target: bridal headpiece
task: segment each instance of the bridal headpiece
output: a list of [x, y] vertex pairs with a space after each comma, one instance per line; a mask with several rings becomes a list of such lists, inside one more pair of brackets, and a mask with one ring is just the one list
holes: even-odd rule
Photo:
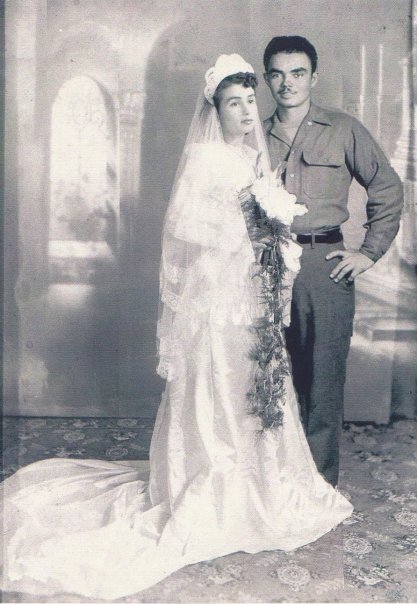
[[214, 104], [213, 97], [217, 87], [223, 79], [231, 75], [239, 73], [255, 73], [253, 67], [248, 63], [238, 54], [235, 53], [230, 55], [226, 55], [224, 54], [219, 56], [214, 66], [208, 69], [205, 75], [206, 86], [204, 90], [204, 95], [206, 99], [210, 104]]

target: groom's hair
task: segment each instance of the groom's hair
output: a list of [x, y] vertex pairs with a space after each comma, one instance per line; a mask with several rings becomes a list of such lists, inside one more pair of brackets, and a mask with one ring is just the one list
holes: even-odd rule
[[306, 38], [299, 36], [279, 36], [273, 38], [266, 47], [263, 59], [265, 70], [266, 72], [268, 69], [269, 62], [272, 56], [278, 53], [285, 53], [289, 54], [299, 52], [306, 53], [310, 60], [312, 68], [312, 73], [316, 73], [318, 58], [317, 53], [314, 47]]
[[220, 92], [231, 85], [236, 84], [242, 84], [246, 88], [251, 88], [255, 89], [258, 84], [257, 76], [253, 73], [248, 72], [248, 73], [239, 72], [239, 73], [231, 75], [226, 77], [219, 83], [213, 96], [213, 101], [217, 110], [219, 108], [220, 100]]

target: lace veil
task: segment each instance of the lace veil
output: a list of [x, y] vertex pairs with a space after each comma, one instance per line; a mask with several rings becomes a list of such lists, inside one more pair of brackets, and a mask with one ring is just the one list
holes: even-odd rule
[[[223, 258], [227, 264], [227, 256], [243, 237], [250, 243], [242, 216], [228, 210], [227, 199], [233, 197], [237, 199], [236, 181], [232, 173], [228, 175], [221, 160], [224, 151], [231, 148], [224, 140], [217, 110], [213, 102], [213, 95], [219, 83], [224, 77], [238, 73], [253, 73], [253, 68], [238, 55], [221, 55], [214, 66], [206, 72], [206, 87], [199, 97], [177, 171], [165, 218], [162, 237], [162, 254], [160, 268], [160, 293], [158, 326], [157, 330], [159, 362], [157, 370], [160, 376], [170, 380], [175, 377], [175, 369], [181, 349], [180, 342], [187, 338], [191, 342], [193, 335], [193, 319], [206, 313], [220, 295], [218, 273], [211, 275], [209, 269], [211, 258]], [[258, 114], [254, 130], [244, 138], [258, 175], [270, 170], [269, 156]], [[248, 162], [248, 175], [251, 169]]]

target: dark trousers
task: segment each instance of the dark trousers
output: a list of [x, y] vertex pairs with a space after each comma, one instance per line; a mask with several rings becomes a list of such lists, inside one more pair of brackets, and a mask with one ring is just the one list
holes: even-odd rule
[[299, 399], [301, 414], [306, 434], [317, 468], [331, 484], [336, 485], [338, 480], [339, 466], [339, 445], [343, 419], [343, 395], [346, 372], [346, 362], [351, 338], [354, 312], [354, 284], [348, 284], [344, 279], [336, 284], [329, 277], [331, 270], [341, 259], [326, 261], [325, 256], [330, 252], [337, 249], [344, 249], [343, 242], [333, 244], [317, 243], [313, 247], [309, 244], [302, 244], [303, 250], [301, 261], [301, 269], [294, 283], [290, 325], [286, 332], [287, 345], [291, 360], [294, 383]]

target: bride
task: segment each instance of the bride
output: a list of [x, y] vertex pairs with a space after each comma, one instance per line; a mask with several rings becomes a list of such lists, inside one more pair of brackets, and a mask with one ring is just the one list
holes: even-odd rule
[[279, 265], [286, 274], [287, 285], [291, 280], [290, 268], [297, 268], [298, 247], [290, 240], [280, 242], [281, 255], [265, 236], [265, 219], [275, 202], [277, 212], [270, 224], [288, 223], [294, 214], [303, 210], [287, 192], [271, 186], [272, 178], [257, 109], [255, 95], [256, 79], [252, 67], [238, 55], [222, 55], [206, 74], [206, 88], [198, 102], [165, 219], [160, 279], [159, 372], [167, 381], [151, 444], [149, 481], [141, 480], [140, 467], [134, 462], [63, 459], [44, 460], [23, 468], [3, 483], [4, 551], [2, 589], [9, 591], [48, 595], [69, 592], [93, 598], [114, 599], [146, 589], [181, 567], [239, 551], [292, 550], [318, 539], [350, 515], [353, 506], [317, 472], [301, 426], [296, 398], [286, 366], [286, 355], [280, 338], [272, 343], [273, 356], [262, 359], [262, 329], [281, 328], [287, 317], [285, 297], [274, 298], [279, 320], [270, 322], [268, 301]]

